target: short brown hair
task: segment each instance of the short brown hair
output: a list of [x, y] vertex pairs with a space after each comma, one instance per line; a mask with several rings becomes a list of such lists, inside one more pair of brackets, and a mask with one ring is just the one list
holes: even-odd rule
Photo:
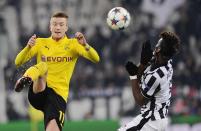
[[178, 36], [175, 33], [171, 32], [162, 32], [160, 35], [161, 39], [162, 37], [161, 50], [161, 54], [167, 58], [169, 59], [173, 57], [173, 56], [179, 52], [180, 46], [180, 40]]
[[53, 17], [57, 17], [64, 18], [68, 19], [68, 15], [66, 13], [62, 12], [56, 12], [56, 13], [51, 16]]

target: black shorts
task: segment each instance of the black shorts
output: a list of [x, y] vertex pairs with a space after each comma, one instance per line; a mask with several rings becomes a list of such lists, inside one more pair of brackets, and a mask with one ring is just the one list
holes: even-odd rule
[[31, 88], [29, 89], [28, 98], [31, 105], [35, 108], [42, 111], [44, 114], [44, 120], [45, 130], [47, 126], [47, 125], [50, 120], [55, 119], [57, 123], [59, 128], [60, 128], [60, 131], [62, 131], [62, 127], [64, 126], [64, 122], [66, 106], [66, 102], [65, 101], [60, 95], [56, 94], [54, 90], [53, 89], [46, 86], [46, 88], [43, 92], [37, 93], [38, 94], [33, 93], [33, 89]]

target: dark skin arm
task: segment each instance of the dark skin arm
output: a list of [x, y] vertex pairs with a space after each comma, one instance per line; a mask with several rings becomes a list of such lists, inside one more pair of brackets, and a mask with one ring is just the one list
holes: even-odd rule
[[148, 101], [148, 99], [143, 96], [140, 90], [140, 83], [139, 85], [140, 79], [144, 70], [146, 66], [145, 66], [141, 64], [140, 64], [138, 68], [138, 79], [131, 80], [132, 92], [135, 100], [137, 104], [141, 106], [147, 103]]
[[145, 41], [142, 46], [141, 56], [140, 63], [141, 63], [138, 67], [134, 64], [132, 62], [128, 61], [126, 65], [126, 69], [128, 72], [130, 76], [135, 76], [136, 74], [138, 79], [135, 79], [131, 80], [131, 83], [133, 95], [136, 102], [138, 104], [141, 106], [147, 103], [148, 101], [148, 99], [143, 96], [141, 92], [140, 85], [140, 80], [143, 73], [143, 72], [147, 66], [149, 61], [150, 61], [153, 55], [151, 47], [151, 44], [149, 40], [147, 41]]

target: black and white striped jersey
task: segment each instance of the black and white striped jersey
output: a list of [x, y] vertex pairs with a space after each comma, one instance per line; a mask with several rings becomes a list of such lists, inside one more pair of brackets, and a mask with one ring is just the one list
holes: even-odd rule
[[171, 91], [172, 83], [173, 70], [172, 65], [172, 60], [169, 60], [167, 64], [166, 65], [162, 65], [157, 67], [153, 65], [148, 66], [145, 70], [141, 78], [140, 85], [141, 92], [143, 95], [145, 97], [149, 99], [149, 102], [141, 107], [141, 113], [142, 117], [147, 118], [151, 118], [151, 120], [157, 120], [162, 119], [166, 117], [168, 112], [168, 108], [170, 104]]

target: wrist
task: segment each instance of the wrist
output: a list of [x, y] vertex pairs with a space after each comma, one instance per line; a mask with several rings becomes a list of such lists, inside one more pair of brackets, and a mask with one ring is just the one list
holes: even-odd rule
[[90, 47], [90, 46], [87, 42], [84, 47], [85, 49], [85, 50], [89, 51]]
[[141, 59], [140, 64], [143, 65], [147, 65], [148, 62], [146, 61], [142, 61]]
[[26, 48], [31, 49], [32, 47], [32, 46], [28, 44], [27, 43]]
[[137, 75], [131, 75], [133, 76], [129, 76], [130, 80], [136, 80], [137, 79]]

